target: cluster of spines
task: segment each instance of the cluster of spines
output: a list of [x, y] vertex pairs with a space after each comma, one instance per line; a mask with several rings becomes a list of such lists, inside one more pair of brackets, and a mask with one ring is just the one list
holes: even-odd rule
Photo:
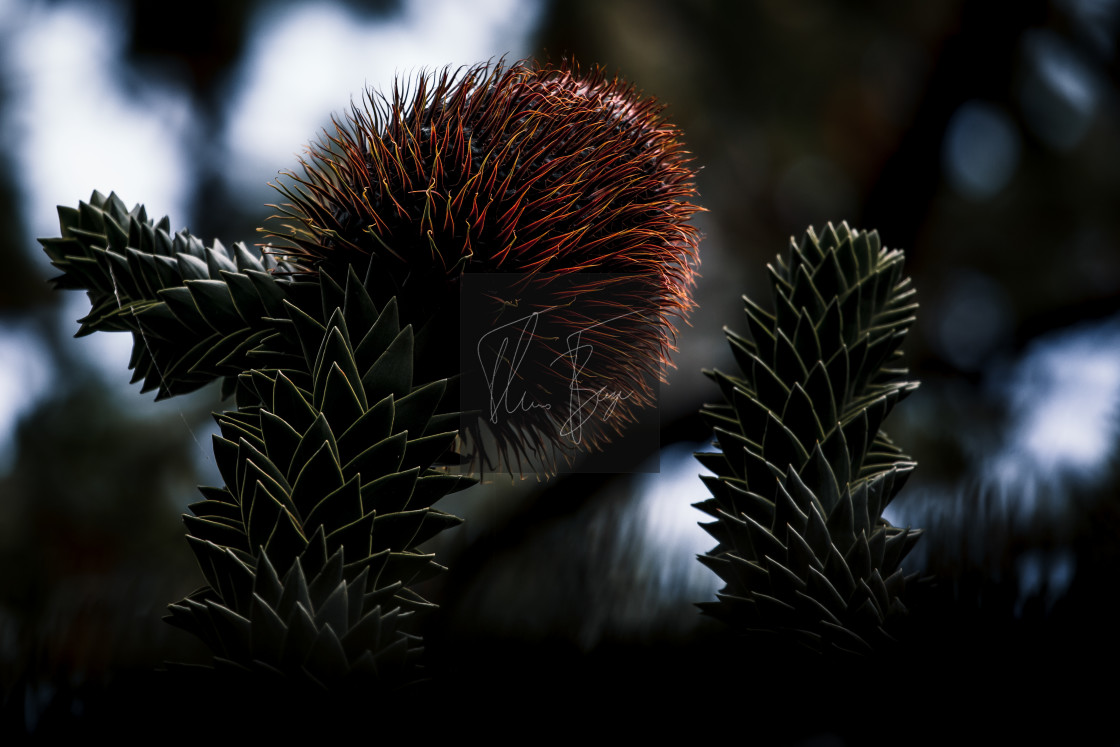
[[887, 619], [906, 610], [901, 598], [907, 579], [899, 565], [917, 539], [918, 532], [891, 526], [881, 515], [915, 466], [879, 428], [894, 404], [916, 387], [900, 364], [900, 345], [917, 309], [910, 281], [902, 273], [902, 253], [881, 248], [877, 234], [853, 231], [843, 224], [818, 236], [811, 229], [770, 267], [775, 309], [773, 314], [744, 298], [751, 338], [726, 332], [742, 375], [707, 372], [720, 386], [726, 402], [705, 407], [704, 414], [714, 428], [721, 452], [696, 455], [716, 475], [703, 478], [713, 497], [697, 505], [716, 520], [704, 526], [720, 544], [700, 558], [727, 583], [715, 602], [701, 605], [704, 610], [731, 623], [738, 630], [781, 631], [814, 648], [866, 651], [885, 636]]
[[[577, 278], [591, 273], [621, 276], [618, 282], [589, 281], [574, 288], [595, 319], [567, 318], [564, 326], [604, 353], [592, 368], [601, 380], [634, 394], [618, 408], [613, 433], [629, 422], [628, 409], [652, 405], [656, 395], [647, 382], [663, 380], [674, 345], [674, 318], [684, 318], [694, 305], [690, 295], [698, 262], [698, 232], [686, 222], [695, 211], [693, 172], [676, 129], [661, 118], [661, 105], [599, 71], [584, 76], [567, 64], [557, 68], [498, 64], [417, 77], [414, 88], [396, 86], [390, 99], [371, 93], [307, 153], [300, 174], [288, 173], [278, 187], [286, 201], [267, 233], [276, 244], [267, 250], [308, 271], [367, 261], [377, 267], [374, 299], [397, 297], [404, 317], [421, 329], [441, 330], [446, 337], [429, 349], [441, 351], [457, 343], [453, 323], [461, 273], [514, 273], [524, 276], [530, 295], [540, 297], [557, 277]], [[531, 462], [552, 446], [568, 447], [557, 435], [560, 426], [547, 410], [522, 414], [519, 431], [493, 426], [502, 457]], [[552, 363], [561, 351], [543, 350], [521, 370], [525, 377], [565, 387], [564, 372]], [[653, 311], [616, 320], [611, 333], [593, 323], [618, 317], [629, 293]], [[443, 356], [422, 354], [416, 365], [433, 376], [453, 376]], [[562, 318], [565, 298], [558, 296], [541, 309]], [[606, 430], [600, 438], [588, 438], [581, 448], [604, 444], [612, 435]]]
[[395, 87], [391, 101], [372, 92], [307, 155], [301, 176], [290, 172], [278, 188], [291, 202], [279, 208], [290, 221], [268, 232], [281, 242], [274, 251], [305, 267], [346, 263], [374, 255], [392, 269], [416, 270], [419, 264], [453, 276], [470, 260], [483, 272], [558, 273], [629, 271], [634, 266], [655, 268], [666, 287], [660, 291], [678, 313], [689, 310], [698, 235], [686, 221], [698, 209], [687, 201], [695, 194], [693, 175], [676, 130], [660, 118], [661, 106], [653, 99], [640, 99], [632, 87], [597, 72], [582, 77], [569, 67], [553, 68], [479, 65], [454, 74], [445, 69], [438, 77], [418, 76], [415, 91]]

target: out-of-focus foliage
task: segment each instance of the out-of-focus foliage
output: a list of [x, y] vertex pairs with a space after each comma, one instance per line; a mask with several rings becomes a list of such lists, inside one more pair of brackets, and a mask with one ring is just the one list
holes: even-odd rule
[[185, 593], [198, 583], [198, 570], [184, 553], [177, 505], [197, 490], [192, 426], [179, 411], [144, 418], [126, 413], [94, 385], [63, 391], [28, 412], [18, 429], [14, 468], [0, 479], [0, 659], [0, 683], [4, 697], [0, 725], [6, 729], [25, 721], [34, 728], [43, 708], [68, 710], [71, 700], [96, 693], [122, 671], [151, 669], [170, 655], [193, 661], [197, 648], [159, 621], [168, 593]]

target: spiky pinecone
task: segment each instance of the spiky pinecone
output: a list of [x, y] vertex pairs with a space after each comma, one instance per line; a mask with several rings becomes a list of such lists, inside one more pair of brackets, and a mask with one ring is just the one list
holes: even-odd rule
[[[350, 269], [344, 291], [327, 275], [320, 276], [325, 324], [290, 302], [285, 303], [287, 322], [252, 355], [262, 366], [238, 377], [237, 409], [217, 416], [222, 435], [214, 440], [216, 458], [226, 486], [202, 489], [206, 500], [191, 506], [194, 516], [186, 516], [188, 538], [210, 585], [172, 607], [169, 621], [202, 637], [222, 661], [265, 672], [277, 672], [331, 686], [358, 673], [399, 678], [419, 650], [412, 613], [430, 606], [409, 587], [443, 569], [416, 546], [461, 520], [430, 507], [444, 495], [474, 482], [431, 467], [456, 438], [459, 413], [436, 413], [446, 382], [414, 383], [412, 375], [413, 341], [411, 326], [400, 328], [394, 300], [378, 313], [362, 281]], [[293, 345], [303, 353], [291, 356]]]
[[[460, 298], [494, 330], [511, 321], [506, 309], [543, 313], [556, 326], [524, 348], [516, 376], [533, 388], [529, 396], [551, 405], [465, 422], [474, 455], [492, 470], [491, 453], [502, 467], [552, 472], [556, 448], [567, 458], [609, 442], [637, 419], [633, 412], [655, 404], [657, 381], [663, 381], [675, 337], [674, 318], [684, 319], [691, 309], [699, 233], [687, 221], [699, 208], [692, 204], [694, 172], [677, 130], [662, 117], [662, 106], [621, 80], [565, 62], [559, 66], [497, 63], [420, 75], [383, 95], [372, 91], [310, 149], [299, 173], [284, 173], [277, 187], [286, 200], [266, 232], [277, 243], [269, 249], [305, 272], [374, 261], [374, 300], [397, 297], [403, 316], [430, 342], [419, 354], [416, 370], [428, 378], [452, 378], [460, 366], [444, 352], [459, 346], [473, 352], [475, 340], [462, 340]], [[576, 335], [584, 346], [581, 386], [628, 393], [615, 402], [610, 418], [591, 417], [574, 440], [567, 431], [567, 396], [574, 383], [568, 335]], [[490, 307], [490, 288], [467, 286], [464, 276], [516, 276], [516, 286]], [[487, 388], [477, 365], [461, 379], [468, 402]]]
[[695, 505], [717, 520], [703, 525], [720, 544], [699, 559], [727, 582], [715, 602], [701, 604], [702, 609], [742, 631], [763, 630], [788, 634], [812, 648], [866, 652], [886, 636], [886, 620], [906, 610], [901, 597], [907, 581], [899, 565], [918, 538], [918, 531], [891, 526], [881, 515], [915, 465], [879, 428], [894, 404], [917, 387], [900, 364], [900, 346], [917, 307], [909, 278], [902, 276], [902, 252], [880, 248], [878, 235], [829, 224], [819, 238], [811, 228], [769, 267], [775, 307], [771, 314], [744, 297], [751, 339], [726, 331], [741, 375], [706, 372], [721, 388], [726, 402], [703, 408], [723, 452], [696, 455], [716, 475], [703, 478], [713, 497]]

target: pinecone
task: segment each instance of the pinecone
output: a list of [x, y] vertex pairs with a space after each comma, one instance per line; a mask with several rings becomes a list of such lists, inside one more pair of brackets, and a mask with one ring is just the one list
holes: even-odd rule
[[[509, 323], [511, 305], [522, 315], [544, 312], [554, 327], [535, 336], [516, 375], [554, 406], [518, 412], [516, 418], [483, 418], [464, 423], [477, 462], [493, 469], [492, 452], [500, 467], [554, 471], [553, 448], [567, 457], [605, 444], [636, 419], [631, 412], [655, 404], [656, 383], [663, 380], [676, 335], [673, 318], [684, 319], [691, 309], [699, 233], [687, 221], [694, 212], [694, 171], [677, 130], [662, 117], [662, 105], [599, 70], [581, 73], [575, 65], [498, 64], [423, 75], [395, 86], [391, 96], [371, 92], [309, 150], [299, 173], [284, 173], [277, 187], [286, 200], [265, 232], [276, 243], [267, 249], [303, 272], [374, 263], [372, 295], [379, 304], [393, 296], [422, 341], [416, 363], [419, 376], [452, 379], [460, 367], [445, 351], [474, 344], [461, 338], [459, 298], [467, 282], [497, 273], [517, 280], [508, 293], [471, 285], [466, 302], [493, 329]], [[567, 438], [561, 404], [572, 382], [563, 344], [573, 332], [596, 354], [582, 367], [586, 387], [626, 390], [605, 427], [583, 429], [579, 440]], [[476, 398], [474, 380], [463, 378], [468, 401]]]

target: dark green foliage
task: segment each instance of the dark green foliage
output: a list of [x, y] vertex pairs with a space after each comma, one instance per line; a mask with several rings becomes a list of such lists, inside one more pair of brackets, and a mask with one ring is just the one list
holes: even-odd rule
[[134, 333], [133, 376], [165, 397], [194, 389], [220, 377], [236, 398], [236, 409], [216, 415], [222, 435], [214, 438], [215, 457], [226, 486], [202, 489], [203, 498], [185, 518], [190, 542], [208, 585], [173, 606], [167, 620], [206, 641], [218, 664], [271, 675], [280, 674], [326, 688], [344, 681], [391, 687], [414, 678], [420, 640], [416, 633], [416, 613], [432, 606], [409, 587], [443, 569], [417, 547], [460, 519], [430, 508], [438, 499], [473, 482], [434, 466], [453, 446], [461, 415], [443, 409], [447, 380], [415, 380], [413, 327], [400, 324], [395, 298], [379, 310], [352, 266], [338, 271], [340, 282], [326, 272], [283, 276], [289, 269], [238, 245], [231, 254], [216, 243], [208, 249], [184, 232], [170, 239], [166, 219], [154, 227], [140, 206], [127, 213], [119, 198], [96, 195], [78, 210], [60, 209], [63, 238], [41, 241], [62, 275], [57, 287], [87, 289], [94, 307], [78, 332], [125, 330]]
[[148, 219], [144, 207], [138, 204], [130, 212], [114, 193], [107, 198], [95, 191], [89, 203], [81, 202], [78, 209], [59, 207], [61, 238], [39, 239], [47, 255], [64, 274], [54, 279], [55, 288], [86, 290], [91, 300], [91, 312], [81, 320], [78, 337], [97, 331], [125, 331], [133, 333], [132, 382], [143, 381], [142, 391], [158, 390], [158, 399], [192, 391], [225, 376], [225, 395], [231, 394], [237, 375], [251, 367], [246, 354], [274, 332], [271, 319], [285, 316], [283, 300], [299, 290], [296, 281], [285, 276], [286, 267], [237, 243], [231, 251], [216, 240], [210, 247], [184, 230], [171, 237], [169, 220], [165, 217], [157, 223]]
[[900, 346], [917, 308], [909, 278], [902, 276], [902, 253], [880, 248], [878, 234], [854, 231], [844, 223], [817, 236], [811, 229], [769, 268], [775, 301], [772, 314], [745, 298], [750, 338], [726, 331], [741, 375], [705, 372], [720, 385], [726, 402], [703, 408], [723, 452], [696, 455], [716, 476], [703, 478], [713, 497], [696, 506], [717, 520], [703, 525], [720, 544], [699, 558], [727, 583], [716, 601], [700, 607], [740, 630], [767, 630], [789, 634], [812, 648], [866, 651], [884, 636], [887, 619], [906, 610], [901, 598], [907, 579], [898, 566], [917, 540], [919, 532], [891, 526], [881, 515], [915, 465], [879, 428], [894, 404], [917, 387], [900, 363]]
[[[457, 434], [458, 414], [436, 414], [446, 382], [413, 383], [411, 327], [399, 328], [395, 301], [378, 314], [362, 282], [351, 269], [344, 292], [327, 275], [321, 275], [324, 323], [287, 301], [287, 320], [253, 358], [274, 361], [276, 368], [250, 371], [238, 377], [237, 410], [217, 415], [222, 435], [215, 438], [215, 453], [226, 487], [202, 489], [206, 500], [191, 506], [194, 516], [187, 516], [188, 537], [210, 586], [171, 608], [170, 622], [198, 634], [221, 658], [246, 668], [297, 675], [328, 686], [359, 673], [399, 679], [419, 649], [419, 638], [407, 632], [414, 612], [430, 605], [408, 587], [443, 569], [416, 547], [460, 519], [430, 508], [443, 494], [469, 486], [472, 481], [431, 468], [433, 461], [449, 449]], [[297, 360], [289, 360], [292, 347], [303, 350]]]

